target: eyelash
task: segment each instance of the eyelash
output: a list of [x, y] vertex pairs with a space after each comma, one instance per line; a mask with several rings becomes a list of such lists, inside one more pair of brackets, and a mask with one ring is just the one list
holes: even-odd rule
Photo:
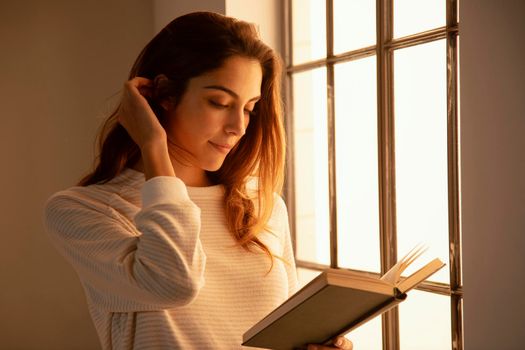
[[[216, 107], [222, 109], [227, 108], [230, 106], [228, 105], [224, 105], [216, 102], [212, 100], [209, 100], [210, 104]], [[245, 109], [246, 114], [247, 112], [249, 116], [253, 116], [255, 113], [254, 111], [246, 110]]]

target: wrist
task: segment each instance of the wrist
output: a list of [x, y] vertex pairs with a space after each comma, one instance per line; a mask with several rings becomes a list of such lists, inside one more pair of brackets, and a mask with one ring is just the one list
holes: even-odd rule
[[157, 138], [150, 141], [143, 142], [139, 147], [143, 156], [146, 156], [159, 153], [160, 152], [168, 152], [168, 149], [167, 140], [162, 138]]
[[176, 176], [170, 159], [166, 140], [159, 140], [143, 145], [141, 148], [142, 158], [146, 180], [158, 176]]

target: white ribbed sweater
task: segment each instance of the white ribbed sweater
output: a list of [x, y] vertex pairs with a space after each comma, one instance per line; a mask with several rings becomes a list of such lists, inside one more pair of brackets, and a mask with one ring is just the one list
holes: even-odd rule
[[264, 253], [250, 253], [238, 246], [226, 226], [223, 201], [224, 188], [220, 185], [208, 187], [186, 187], [180, 179], [172, 177], [156, 177], [145, 182], [143, 173], [128, 169], [106, 184], [72, 188], [57, 193], [48, 200], [45, 209], [45, 220], [49, 236], [58, 250], [72, 265], [78, 274], [85, 291], [90, 313], [104, 349], [241, 349], [241, 334], [296, 291], [297, 281], [289, 232], [286, 208], [279, 196], [269, 223], [274, 233], [262, 232], [261, 238], [275, 255], [282, 256], [287, 263], [275, 258], [273, 268], [268, 275], [269, 259]]

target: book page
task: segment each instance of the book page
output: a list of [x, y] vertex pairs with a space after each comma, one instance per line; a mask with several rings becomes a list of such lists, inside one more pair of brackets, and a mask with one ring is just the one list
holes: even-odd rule
[[416, 260], [424, 253], [426, 252], [428, 248], [421, 244], [419, 244], [411, 250], [402, 258], [388, 271], [380, 279], [394, 285], [398, 284], [401, 278], [401, 274]]
[[406, 278], [399, 282], [396, 286], [402, 293], [405, 293], [412, 289], [420, 283], [442, 268], [445, 264], [438, 258], [436, 258]]

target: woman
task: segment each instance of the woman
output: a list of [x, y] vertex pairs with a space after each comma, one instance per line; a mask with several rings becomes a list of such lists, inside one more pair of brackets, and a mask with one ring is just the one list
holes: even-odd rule
[[[140, 53], [125, 84], [120, 106], [105, 122], [100, 138], [100, 153], [94, 170], [80, 181], [79, 185], [51, 196], [46, 205], [46, 223], [52, 241], [76, 270], [84, 287], [91, 315], [104, 349], [228, 349], [241, 348], [241, 334], [296, 291], [297, 283], [285, 204], [278, 195], [282, 186], [285, 148], [279, 92], [280, 80], [280, 62], [275, 53], [260, 41], [253, 25], [217, 14], [200, 12], [179, 17], [166, 26]], [[342, 339], [341, 348], [350, 348], [352, 344]]]

